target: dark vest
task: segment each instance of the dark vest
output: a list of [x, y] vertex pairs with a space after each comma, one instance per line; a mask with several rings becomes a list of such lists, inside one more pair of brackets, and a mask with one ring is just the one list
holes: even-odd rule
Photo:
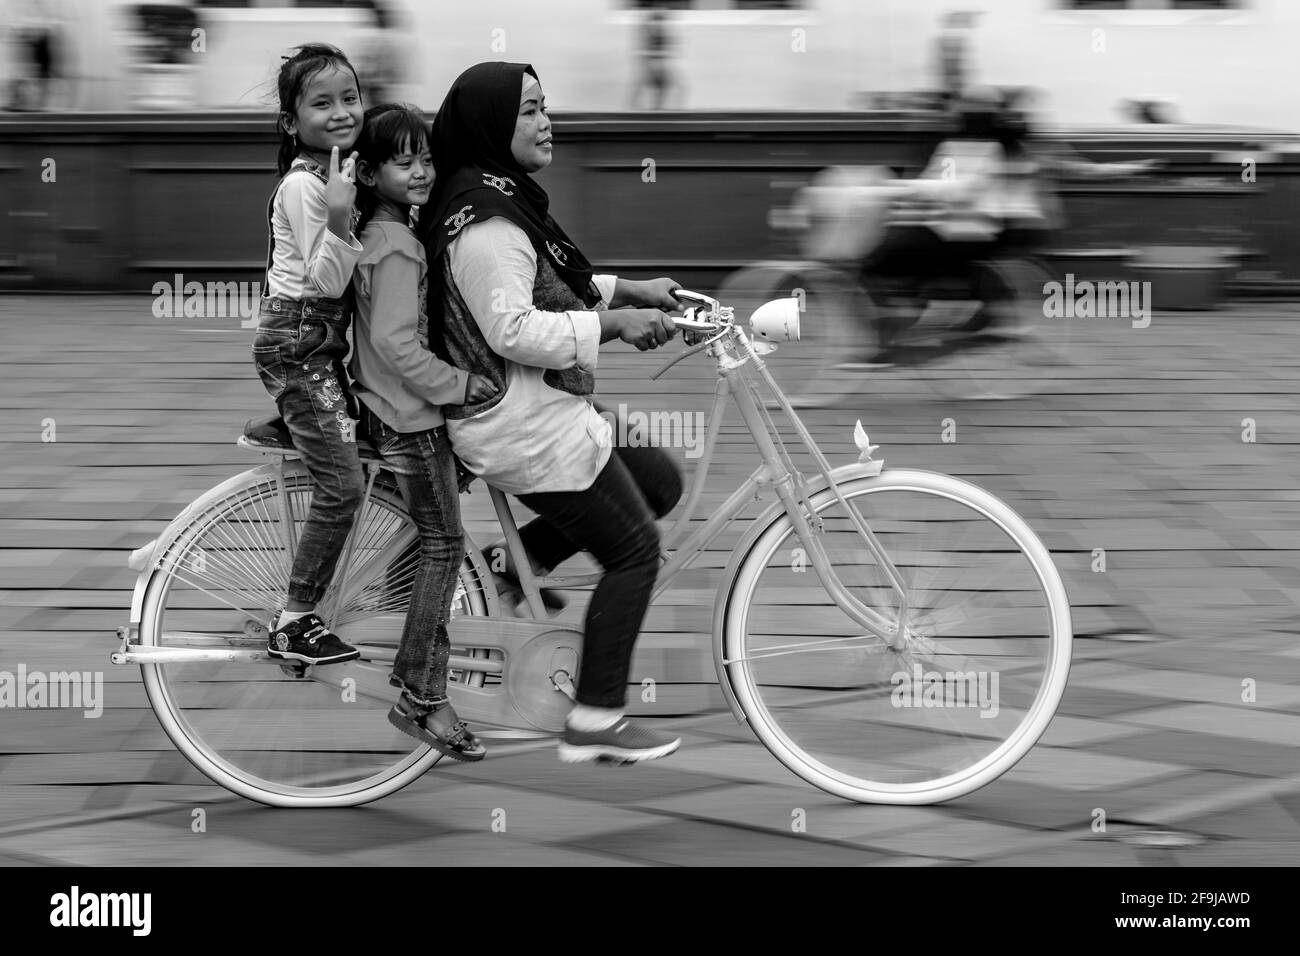
[[[450, 420], [470, 418], [493, 407], [506, 395], [506, 360], [492, 351], [454, 282], [448, 253], [444, 253], [440, 263], [442, 292], [441, 305], [442, 334], [429, 337], [436, 355], [456, 368], [489, 378], [499, 389], [489, 400], [476, 404], [442, 406], [443, 415]], [[540, 310], [559, 312], [590, 308], [558, 276], [546, 257], [539, 254], [537, 272], [533, 290], [533, 305]], [[595, 378], [593, 373], [575, 367], [561, 371], [548, 369], [543, 377], [544, 384], [578, 396], [589, 396], [594, 392]]]

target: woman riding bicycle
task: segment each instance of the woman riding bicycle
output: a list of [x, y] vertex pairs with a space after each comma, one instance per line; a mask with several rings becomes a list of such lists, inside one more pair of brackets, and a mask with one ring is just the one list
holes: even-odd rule
[[[540, 82], [529, 64], [480, 63], [461, 74], [448, 92], [433, 126], [437, 189], [424, 230], [430, 271], [443, 321], [442, 335], [432, 343], [452, 365], [489, 378], [501, 390], [489, 400], [444, 408], [453, 449], [472, 473], [520, 500], [540, 516], [520, 531], [536, 572], [544, 573], [581, 550], [589, 551], [605, 570], [587, 609], [577, 698], [560, 745], [560, 758], [568, 763], [596, 759], [640, 760], [666, 756], [681, 741], [623, 720], [632, 649], [645, 615], [661, 558], [656, 520], [669, 512], [681, 496], [681, 479], [675, 464], [660, 449], [612, 447], [611, 429], [592, 399], [599, 344], [617, 338], [645, 351], [672, 339], [676, 329], [664, 310], [680, 308], [672, 294], [679, 286], [667, 277], [640, 283], [593, 273], [589, 263], [548, 212], [548, 195], [530, 176], [552, 162], [552, 134]], [[503, 576], [517, 583], [515, 569], [506, 566]]]

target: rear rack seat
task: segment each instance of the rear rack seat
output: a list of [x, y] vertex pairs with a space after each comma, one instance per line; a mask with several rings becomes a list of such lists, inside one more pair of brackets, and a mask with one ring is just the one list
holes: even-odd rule
[[[241, 447], [262, 453], [286, 456], [298, 456], [282, 417], [248, 420], [236, 443]], [[365, 462], [383, 462], [377, 450], [367, 438], [357, 435], [356, 443], [360, 459]], [[454, 458], [456, 468], [459, 492], [465, 493], [476, 477], [464, 467], [459, 458]]]

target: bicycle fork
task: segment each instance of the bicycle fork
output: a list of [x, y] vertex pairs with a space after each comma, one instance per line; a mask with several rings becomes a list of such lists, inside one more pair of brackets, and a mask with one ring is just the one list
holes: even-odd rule
[[[763, 363], [742, 334], [745, 358], [752, 362], [773, 393], [824, 477], [829, 491], [835, 496], [878, 566], [883, 570], [898, 601], [897, 619], [892, 621], [854, 596], [838, 577], [821, 542], [822, 523], [806, 493], [803, 477], [796, 468], [773, 422], [756, 395], [756, 385], [747, 381], [744, 388], [732, 388], [736, 404], [764, 459], [778, 470], [773, 487], [808, 554], [821, 582], [838, 607], [853, 620], [877, 636], [893, 650], [900, 650], [906, 645], [909, 614], [906, 585], [890, 558], [860, 514], [851, 507], [836, 483], [831, 467]], [[735, 376], [743, 360], [725, 371], [728, 377]]]

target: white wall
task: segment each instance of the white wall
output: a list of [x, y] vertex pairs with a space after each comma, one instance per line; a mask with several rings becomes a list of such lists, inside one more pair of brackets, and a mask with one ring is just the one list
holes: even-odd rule
[[[1117, 104], [1122, 98], [1151, 93], [1176, 97], [1186, 122], [1265, 126], [1300, 131], [1300, 3], [1295, 0], [1245, 0], [1230, 24], [1214, 11], [1068, 13], [1051, 0], [809, 0], [806, 12], [695, 12], [676, 19], [677, 62], [687, 84], [686, 108], [751, 110], [842, 109], [856, 103], [856, 93], [935, 87], [933, 51], [940, 15], [953, 7], [987, 9], [975, 35], [975, 80], [992, 84], [1025, 84], [1044, 88], [1049, 118], [1074, 124], [1118, 122]], [[616, 110], [626, 108], [634, 77], [637, 19], [615, 0], [401, 0], [410, 21], [401, 34], [416, 72], [406, 95], [428, 109], [435, 108], [453, 78], [468, 65], [488, 58], [532, 62], [541, 75], [551, 107], [562, 110]], [[198, 58], [198, 106], [266, 108], [264, 95], [284, 47], [316, 38], [348, 47], [360, 42], [355, 11], [266, 9], [214, 13], [209, 10], [208, 52]], [[125, 0], [64, 0], [77, 11], [77, 72], [88, 80], [79, 102], [94, 108], [124, 108], [119, 58], [104, 6], [121, 7]], [[8, 45], [0, 43], [0, 77], [10, 70]], [[797, 30], [803, 30], [804, 52], [796, 52]]]
[[[1300, 4], [1291, 0], [1246, 0], [1231, 24], [1212, 11], [1106, 11], [1086, 14], [1061, 11], [1054, 0], [812, 0], [806, 14], [751, 15], [697, 14], [676, 23], [680, 62], [688, 65], [688, 108], [775, 109], [840, 109], [851, 105], [855, 92], [926, 88], [935, 86], [933, 49], [940, 15], [955, 7], [987, 10], [975, 34], [975, 79], [989, 84], [1031, 84], [1047, 91], [1046, 109], [1055, 118], [1074, 123], [1117, 122], [1116, 105], [1122, 98], [1150, 93], [1176, 97], [1186, 122], [1271, 126], [1300, 131]], [[530, 0], [500, 0], [486, 5], [416, 4], [417, 36], [428, 57], [427, 96], [436, 101], [461, 68], [480, 59], [529, 60], [537, 67], [556, 108], [619, 109], [625, 105], [633, 75], [634, 21], [610, 0], [569, 0], [543, 4]], [[793, 29], [806, 29], [806, 53], [793, 52]], [[504, 29], [505, 51], [491, 49], [492, 30]]]

